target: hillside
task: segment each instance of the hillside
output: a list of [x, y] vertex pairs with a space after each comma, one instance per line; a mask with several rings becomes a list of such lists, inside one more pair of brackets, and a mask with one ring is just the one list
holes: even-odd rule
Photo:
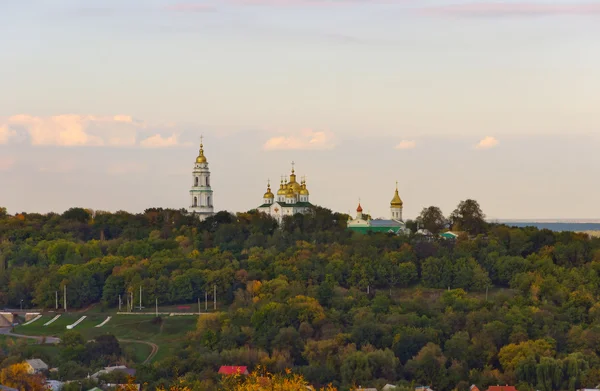
[[[480, 209], [469, 214], [459, 206], [448, 220], [461, 233], [456, 241], [419, 235], [353, 234], [344, 228], [347, 216], [317, 207], [311, 215], [296, 215], [285, 219], [281, 227], [267, 216], [252, 212], [233, 215], [223, 211], [203, 222], [176, 210], [151, 209], [142, 214], [95, 212], [74, 208], [60, 215], [0, 215], [0, 244], [1, 272], [0, 300], [5, 307], [43, 308], [54, 309], [57, 291], [60, 303], [66, 285], [69, 312], [96, 304], [84, 321], [68, 334], [65, 327], [82, 315], [70, 313], [49, 327], [43, 327], [51, 314], [30, 325], [17, 327], [18, 332], [30, 335], [55, 335], [82, 343], [109, 333], [122, 341], [125, 348], [132, 339], [156, 343], [161, 348], [150, 364], [138, 364], [136, 378], [152, 387], [177, 381], [194, 389], [215, 390], [222, 386], [216, 373], [221, 365], [245, 365], [282, 373], [288, 367], [314, 385], [332, 384], [343, 390], [359, 384], [365, 386], [427, 384], [440, 391], [467, 390], [470, 385], [513, 384], [521, 391], [533, 390], [548, 391], [593, 387], [600, 382], [600, 349], [596, 343], [600, 330], [600, 240], [583, 234], [523, 228], [484, 223]], [[151, 312], [157, 300], [163, 308], [193, 308], [206, 299], [211, 303], [216, 289], [219, 310], [197, 317], [155, 319], [138, 315], [115, 315], [120, 295], [124, 307], [129, 296], [137, 306], [141, 286], [143, 306]], [[56, 354], [68, 358], [84, 372], [95, 365], [92, 357], [63, 343]], [[132, 353], [138, 363], [150, 353], [147, 345]], [[115, 317], [101, 328], [95, 327], [110, 315]], [[424, 215], [420, 223], [429, 224]]]

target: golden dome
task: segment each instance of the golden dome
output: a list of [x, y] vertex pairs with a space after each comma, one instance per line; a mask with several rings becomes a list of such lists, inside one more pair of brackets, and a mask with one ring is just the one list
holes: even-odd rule
[[293, 188], [292, 184], [288, 184], [286, 195], [286, 197], [294, 197], [295, 195], [294, 186]]
[[267, 191], [264, 195], [263, 199], [264, 198], [266, 199], [270, 199], [274, 198], [274, 194], [271, 192], [270, 183], [270, 181], [268, 184]]
[[390, 204], [393, 207], [401, 207], [403, 206], [403, 202], [400, 197], [398, 192], [397, 183], [396, 186], [395, 194]]
[[302, 181], [301, 187], [299, 191], [299, 194], [304, 195], [309, 195], [309, 191], [307, 190], [305, 181]]
[[196, 163], [207, 163], [207, 160], [204, 154], [203, 145], [201, 142], [200, 146], [199, 155], [196, 160]]
[[281, 180], [280, 187], [277, 193], [279, 195], [286, 195], [286, 188], [285, 188], [283, 180]]

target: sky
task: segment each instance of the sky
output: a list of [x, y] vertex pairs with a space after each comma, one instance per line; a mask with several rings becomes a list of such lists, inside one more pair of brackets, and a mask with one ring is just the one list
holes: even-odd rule
[[217, 210], [246, 211], [261, 204], [268, 179], [277, 184], [295, 161], [296, 174], [306, 177], [312, 203], [353, 215], [359, 199], [365, 211], [376, 217], [387, 217], [397, 181], [406, 218], [416, 217], [422, 209], [433, 204], [449, 215], [461, 200], [475, 198], [490, 219], [600, 218], [598, 195], [600, 188], [600, 3], [596, 1], [542, 0], [517, 1], [421, 0], [194, 0], [0, 0], [0, 145], [0, 204], [11, 212], [61, 212], [76, 205], [97, 210], [140, 212], [149, 207], [188, 208], [193, 164], [203, 135]]

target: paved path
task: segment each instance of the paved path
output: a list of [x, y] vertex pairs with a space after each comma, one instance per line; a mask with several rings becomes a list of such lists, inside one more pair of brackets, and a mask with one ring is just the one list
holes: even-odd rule
[[4, 328], [0, 328], [0, 334], [12, 337], [30, 339], [38, 341], [40, 344], [44, 342], [50, 344], [56, 344], [60, 342], [60, 339], [55, 337], [50, 337], [32, 336], [17, 334], [11, 332], [12, 328], [2, 327]]

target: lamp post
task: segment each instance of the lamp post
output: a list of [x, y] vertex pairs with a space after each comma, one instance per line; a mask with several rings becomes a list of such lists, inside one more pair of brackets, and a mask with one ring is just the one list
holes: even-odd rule
[[22, 312], [23, 306], [23, 299], [21, 299], [20, 302], [20, 308]]

